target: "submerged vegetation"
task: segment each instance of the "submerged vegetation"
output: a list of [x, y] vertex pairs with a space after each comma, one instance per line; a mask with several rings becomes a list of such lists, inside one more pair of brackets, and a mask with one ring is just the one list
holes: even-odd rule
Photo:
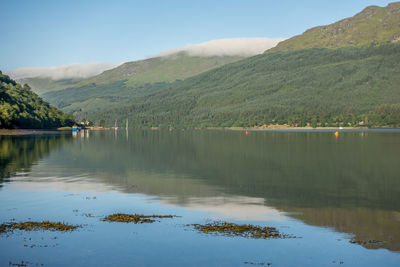
[[66, 223], [56, 222], [44, 221], [40, 222], [28, 221], [27, 222], [15, 223], [5, 223], [0, 225], [0, 233], [2, 233], [11, 232], [15, 230], [34, 231], [44, 230], [55, 231], [62, 231], [64, 232], [76, 230], [79, 226], [64, 224]]
[[259, 239], [278, 238], [284, 238], [288, 236], [280, 234], [276, 228], [272, 227], [261, 227], [248, 224], [249, 225], [240, 225], [232, 223], [226, 222], [215, 222], [213, 223], [209, 223], [204, 225], [198, 224], [193, 224], [194, 228], [199, 231], [206, 234], [213, 233], [219, 233], [228, 236], [239, 236], [243, 237]]
[[0, 71], [0, 128], [12, 129], [15, 128], [47, 128], [47, 129], [60, 127], [61, 126], [70, 126], [74, 124], [74, 119], [71, 115], [65, 114], [53, 106], [41, 99], [38, 95], [34, 93], [28, 85], [22, 86], [11, 79]]
[[173, 215], [149, 215], [129, 214], [125, 214], [117, 213], [108, 216], [103, 219], [103, 221], [115, 222], [119, 222], [130, 223], [132, 222], [136, 224], [141, 223], [139, 224], [148, 223], [153, 223], [157, 221], [154, 219], [171, 218], [177, 217]]

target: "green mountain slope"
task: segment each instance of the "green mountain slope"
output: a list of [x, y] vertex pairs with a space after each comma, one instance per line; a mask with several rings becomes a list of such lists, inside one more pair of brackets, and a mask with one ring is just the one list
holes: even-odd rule
[[372, 43], [386, 43], [391, 42], [395, 43], [400, 41], [400, 2], [390, 3], [387, 7], [370, 6], [366, 8], [361, 12], [352, 17], [344, 19], [330, 25], [316, 27], [308, 30], [301, 35], [291, 38], [280, 43], [275, 47], [266, 51], [272, 51], [293, 50], [309, 48], [336, 48], [348, 46], [357, 46], [368, 45]]
[[84, 79], [78, 78], [72, 78], [68, 79], [54, 80], [50, 78], [34, 77], [30, 78], [25, 78], [17, 79], [16, 81], [21, 84], [28, 84], [34, 92], [40, 95], [45, 93], [48, 92], [61, 90], [72, 86], [82, 81]]
[[74, 121], [71, 115], [66, 115], [52, 106], [45, 102], [33, 92], [28, 85], [22, 86], [0, 72], [0, 128], [53, 128], [65, 125], [72, 125]]
[[134, 86], [147, 83], [164, 82], [172, 82], [179, 79], [184, 79], [201, 73], [216, 67], [242, 59], [244, 57], [234, 56], [225, 56], [221, 57], [217, 56], [208, 57], [192, 56], [187, 55], [184, 51], [164, 57], [156, 57], [143, 60], [125, 63], [113, 69], [106, 71], [101, 74], [85, 80], [78, 84], [78, 86], [86, 85], [92, 83], [100, 84], [118, 81], [122, 80], [126, 80], [127, 86]]
[[177, 80], [186, 78], [232, 62], [237, 61], [244, 58], [238, 56], [208, 57], [190, 56], [183, 52], [165, 57], [152, 58], [140, 61], [126, 63], [113, 69], [106, 71], [99, 75], [86, 79], [78, 84], [66, 89], [43, 94], [44, 99], [62, 109], [66, 112], [84, 116], [88, 114], [128, 104], [131, 97], [146, 95], [153, 93], [162, 88], [168, 83]]
[[114, 119], [130, 118], [130, 124], [138, 127], [147, 126], [177, 126], [181, 127], [222, 126], [250, 126], [274, 123], [288, 123], [294, 125], [303, 125], [307, 123], [327, 125], [351, 124], [388, 125], [400, 125], [400, 44], [389, 44], [377, 47], [329, 49], [313, 49], [267, 53], [227, 65], [167, 86], [148, 95], [138, 95], [130, 97], [130, 105], [89, 115], [92, 120], [106, 119], [111, 125]]

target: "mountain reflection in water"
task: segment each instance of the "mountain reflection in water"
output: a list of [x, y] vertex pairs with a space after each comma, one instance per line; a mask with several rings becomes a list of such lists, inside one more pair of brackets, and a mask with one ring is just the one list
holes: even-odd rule
[[[40, 164], [32, 165], [28, 182], [23, 175], [11, 175], [11, 182], [23, 182], [18, 185], [33, 188], [39, 183], [53, 188], [73, 191], [78, 187], [93, 191], [116, 190], [126, 193], [140, 193], [155, 197], [170, 205], [214, 212], [227, 218], [250, 220], [278, 220], [285, 214], [311, 225], [331, 227], [338, 231], [353, 234], [355, 239], [366, 240], [376, 239], [386, 241], [382, 246], [394, 251], [400, 251], [400, 181], [399, 176], [400, 134], [396, 132], [343, 132], [337, 139], [331, 132], [252, 132], [247, 136], [241, 131], [124, 131], [107, 131], [103, 132], [91, 132], [89, 136], [84, 134], [76, 138], [36, 136], [22, 140], [18, 138], [0, 139], [0, 147], [7, 147], [7, 153], [1, 152], [1, 177], [8, 177], [11, 173], [29, 169], [30, 165], [42, 158]], [[18, 163], [22, 159], [13, 155], [24, 155], [24, 164]]]

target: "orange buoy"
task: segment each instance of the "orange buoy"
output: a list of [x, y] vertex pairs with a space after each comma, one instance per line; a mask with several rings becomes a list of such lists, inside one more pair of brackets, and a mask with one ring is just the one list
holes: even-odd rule
[[246, 129], [245, 134], [248, 135], [249, 133], [248, 129], [247, 131]]
[[336, 138], [339, 136], [339, 132], [337, 130], [334, 134]]

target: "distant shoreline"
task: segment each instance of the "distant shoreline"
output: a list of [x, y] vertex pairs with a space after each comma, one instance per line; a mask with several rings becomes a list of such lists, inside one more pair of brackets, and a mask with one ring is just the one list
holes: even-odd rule
[[358, 131], [381, 130], [400, 130], [400, 128], [396, 127], [316, 127], [314, 128], [310, 126], [300, 127], [291, 126], [285, 125], [269, 125], [271, 126], [253, 127], [210, 127], [205, 129], [212, 130], [224, 130], [243, 131], [247, 131], [245, 130], [252, 131], [297, 131], [295, 130], [302, 131], [349, 131], [354, 130]]
[[232, 127], [226, 128], [224, 129], [233, 130], [240, 130], [259, 131], [263, 131], [263, 130], [267, 131], [271, 130], [272, 131], [297, 131], [295, 130], [304, 131], [348, 131], [355, 130], [359, 131], [380, 130], [400, 130], [400, 128], [394, 127], [316, 127], [314, 128], [309, 126], [301, 127], [284, 126], [284, 125], [277, 126], [273, 125], [275, 126], [265, 127]]
[[10, 129], [0, 129], [0, 136], [10, 136], [29, 135], [33, 135], [48, 134], [52, 134], [65, 132], [65, 131], [54, 129]]
[[[392, 127], [331, 127], [318, 127], [314, 128], [309, 126], [302, 127], [298, 127], [283, 125], [271, 125], [266, 127], [219, 127], [197, 128], [192, 129], [195, 130], [221, 130], [244, 131], [298, 131], [352, 131], [350, 130], [364, 131], [377, 130], [375, 131], [384, 130], [396, 130], [400, 131], [400, 128]], [[0, 129], [0, 136], [9, 136], [32, 135], [53, 134], [57, 134], [71, 132], [72, 134], [72, 130], [66, 127], [65, 128], [53, 129]], [[113, 128], [93, 127], [88, 127], [87, 130], [98, 131], [110, 130]], [[159, 130], [159, 128], [151, 127], [153, 128], [142, 128], [142, 130]], [[132, 129], [140, 130], [141, 129], [133, 128]]]
[[[236, 130], [240, 129], [243, 130], [293, 130], [339, 130], [366, 129], [364, 130], [372, 128], [364, 127], [315, 127], [307, 126], [301, 127], [282, 125], [270, 125], [272, 126], [260, 127], [230, 127], [227, 129]], [[384, 128], [378, 128], [381, 129], [386, 129]]]

